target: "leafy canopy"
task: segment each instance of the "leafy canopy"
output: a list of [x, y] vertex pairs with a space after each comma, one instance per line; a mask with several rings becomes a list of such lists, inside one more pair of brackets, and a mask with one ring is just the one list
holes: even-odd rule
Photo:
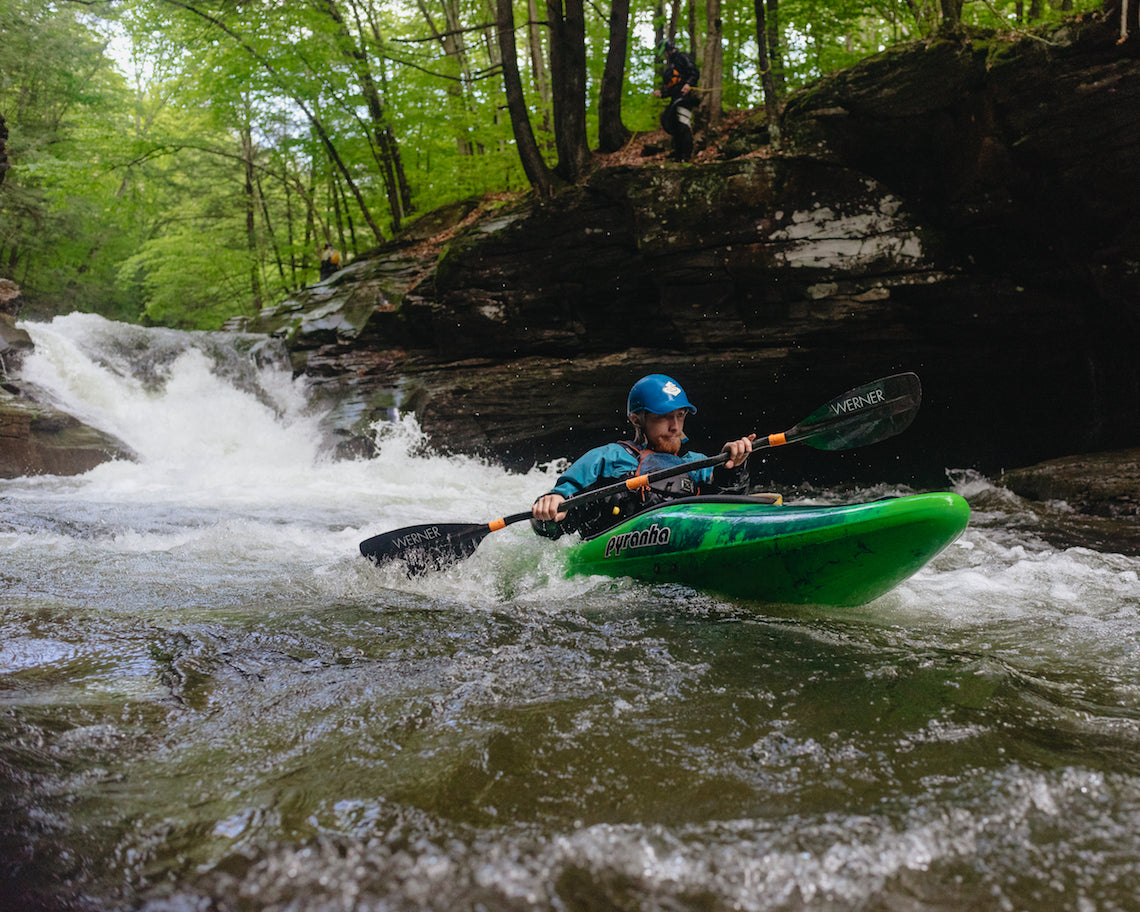
[[[0, 111], [10, 169], [0, 174], [0, 275], [22, 284], [29, 316], [79, 310], [188, 328], [215, 328], [317, 279], [317, 250], [329, 241], [349, 258], [388, 239], [418, 214], [469, 196], [529, 189], [506, 109], [493, 2], [478, 0], [132, 0], [95, 2], [0, 0]], [[941, 0], [767, 0], [768, 52], [781, 94], [898, 42], [928, 36], [943, 23]], [[621, 119], [629, 131], [655, 131], [661, 102], [651, 96], [657, 77], [653, 48], [665, 33], [700, 57], [707, 27], [705, 0], [675, 6], [632, 0], [628, 24], [629, 48], [622, 80]], [[541, 154], [553, 161], [552, 106], [560, 86], [551, 83], [546, 0], [513, 0], [515, 36], [527, 110]], [[750, 110], [763, 102], [753, 0], [720, 0], [723, 106]], [[961, 22], [1009, 32], [1100, 6], [1100, 0], [1016, 2], [965, 0]], [[592, 146], [598, 135], [598, 98], [610, 37], [609, 6], [585, 4], [586, 132]]]

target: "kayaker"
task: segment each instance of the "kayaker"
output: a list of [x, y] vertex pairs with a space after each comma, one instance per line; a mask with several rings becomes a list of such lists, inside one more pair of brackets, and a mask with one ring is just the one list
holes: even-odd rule
[[573, 463], [549, 492], [539, 497], [532, 506], [532, 527], [539, 534], [553, 539], [574, 530], [585, 536], [597, 534], [623, 519], [665, 499], [704, 493], [745, 494], [749, 486], [747, 463], [755, 433], [726, 443], [721, 450], [730, 454], [729, 460], [722, 465], [679, 476], [645, 491], [624, 493], [567, 512], [558, 510], [563, 499], [640, 474], [706, 458], [702, 453], [680, 451], [687, 438], [684, 433], [685, 418], [697, 412], [678, 383], [669, 376], [654, 373], [636, 381], [627, 398], [627, 416], [635, 432], [634, 440], [611, 443], [590, 450]]

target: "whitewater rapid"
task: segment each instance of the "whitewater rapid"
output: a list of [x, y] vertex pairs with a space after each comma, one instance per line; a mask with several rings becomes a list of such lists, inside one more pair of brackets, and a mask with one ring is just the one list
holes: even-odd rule
[[[23, 368], [22, 379], [47, 392], [58, 407], [121, 439], [138, 455], [137, 461], [111, 461], [77, 478], [34, 477], [7, 485], [5, 498], [54, 515], [68, 530], [49, 541], [53, 547], [179, 551], [271, 562], [287, 580], [306, 572], [340, 591], [348, 580], [364, 592], [377, 580], [414, 591], [443, 593], [478, 604], [494, 604], [500, 586], [487, 587], [487, 574], [524, 572], [523, 590], [533, 583], [552, 598], [573, 597], [582, 583], [560, 580], [558, 550], [568, 544], [536, 539], [523, 523], [487, 537], [471, 566], [416, 581], [395, 570], [379, 571], [358, 560], [357, 542], [378, 532], [428, 522], [483, 522], [522, 509], [553, 484], [565, 460], [518, 474], [477, 458], [434, 454], [411, 416], [375, 425], [375, 452], [370, 458], [338, 460], [329, 455], [320, 426], [322, 415], [311, 408], [305, 379], [292, 377], [286, 357], [258, 338], [235, 345], [231, 334], [191, 333], [116, 324], [94, 315], [70, 314], [46, 324], [24, 323], [37, 347]], [[947, 486], [973, 501], [972, 529], [933, 568], [880, 604], [880, 612], [932, 612], [943, 625], [969, 630], [976, 621], [1023, 622], [1029, 614], [1068, 617], [1075, 607], [1140, 595], [1135, 560], [1076, 549], [1055, 549], [1020, 531], [1010, 533], [1006, 520], [1020, 509], [1018, 499], [974, 472], [948, 472]], [[883, 486], [860, 493], [865, 499], [909, 492], [906, 488]], [[1096, 608], [1067, 623], [1076, 631], [1095, 626]], [[1108, 628], [1091, 634], [1089, 642], [1119, 643]], [[841, 497], [812, 489], [806, 499], [820, 503]], [[506, 581], [502, 585], [517, 595], [520, 586]]]
[[[473, 557], [445, 571], [416, 578], [362, 560], [357, 543], [376, 533], [427, 522], [482, 522], [523, 509], [552, 484], [564, 462], [513, 473], [486, 460], [434, 453], [411, 417], [378, 423], [370, 457], [332, 459], [307, 389], [269, 339], [135, 327], [78, 314], [22, 325], [36, 342], [19, 378], [78, 418], [121, 439], [136, 455], [75, 476], [0, 480], [0, 894], [89, 910], [222, 908], [322, 910], [519, 908], [768, 909], [900, 908], [1128, 909], [1140, 856], [1140, 559], [1058, 542], [1041, 528], [1051, 517], [973, 472], [949, 466], [946, 483], [973, 507], [968, 531], [917, 576], [864, 609], [755, 607], [672, 586], [562, 576], [562, 542], [536, 538], [523, 522], [489, 535]], [[910, 493], [892, 482], [859, 491], [823, 491], [806, 484], [784, 496], [826, 503]]]

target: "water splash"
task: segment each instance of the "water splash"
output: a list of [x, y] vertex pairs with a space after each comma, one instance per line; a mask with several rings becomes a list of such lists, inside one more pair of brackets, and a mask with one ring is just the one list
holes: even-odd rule
[[[556, 478], [558, 465], [514, 474], [481, 459], [434, 454], [411, 417], [377, 425], [372, 456], [343, 462], [325, 458], [304, 384], [253, 338], [124, 327], [83, 314], [27, 326], [37, 344], [24, 374], [65, 409], [131, 443], [140, 461], [108, 463], [81, 476], [24, 478], [0, 482], [0, 830], [13, 852], [0, 854], [0, 896], [10, 880], [45, 907], [106, 908], [519, 908], [787, 908], [873, 907], [1128, 908], [1140, 866], [1140, 764], [1140, 560], [1120, 554], [1050, 541], [1041, 526], [1061, 520], [969, 472], [950, 481], [975, 507], [967, 534], [901, 588], [863, 609], [780, 608], [727, 601], [678, 587], [561, 576], [561, 542], [539, 540], [521, 523], [489, 536], [473, 557], [443, 573], [413, 579], [362, 560], [356, 543], [378, 532], [431, 521], [480, 522], [523, 509]], [[825, 503], [902, 494], [904, 490], [804, 491]]]

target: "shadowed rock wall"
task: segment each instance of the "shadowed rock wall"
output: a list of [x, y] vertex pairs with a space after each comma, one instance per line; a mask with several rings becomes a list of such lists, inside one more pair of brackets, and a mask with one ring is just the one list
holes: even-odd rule
[[414, 245], [442, 226], [433, 222], [260, 317], [251, 328], [288, 334], [295, 363], [335, 405], [329, 422], [347, 447], [391, 407], [414, 411], [439, 448], [488, 454], [517, 466], [575, 453], [622, 432], [624, 395], [638, 375], [659, 370], [676, 374], [702, 409], [691, 431], [695, 448], [714, 448], [730, 434], [784, 430], [831, 396], [880, 374], [913, 369], [924, 379], [925, 407], [905, 438], [852, 454], [772, 454], [766, 470], [797, 477], [933, 479], [947, 467], [975, 467], [990, 472], [1052, 456], [1140, 443], [1140, 382], [1134, 356], [1140, 337], [1140, 219], [1140, 78], [1135, 43], [1117, 46], [1112, 26], [1092, 21], [1020, 43], [962, 37], [893, 49], [792, 98], [783, 117], [786, 149], [704, 164], [605, 168], [545, 204], [523, 199], [494, 209], [462, 203], [448, 217], [463, 224], [443, 249]]
[[343, 454], [368, 451], [370, 423], [411, 410], [441, 450], [483, 453], [514, 467], [572, 455], [624, 432], [623, 400], [632, 381], [651, 370], [675, 374], [701, 409], [690, 429], [694, 449], [715, 450], [728, 435], [784, 430], [845, 389], [883, 374], [912, 369], [924, 379], [924, 407], [907, 435], [856, 453], [772, 452], [759, 473], [776, 481], [907, 480], [937, 485], [945, 468], [976, 467], [987, 473], [1056, 456], [1140, 444], [1140, 218], [1140, 41], [1117, 44], [1114, 24], [1090, 20], [1017, 42], [965, 35], [893, 49], [790, 98], [783, 117], [783, 150], [750, 149], [745, 135], [724, 144], [737, 156], [693, 165], [599, 166], [585, 184], [563, 190], [552, 200], [466, 200], [426, 216], [392, 243], [263, 313], [244, 328], [285, 337], [295, 369], [307, 375], [329, 409], [327, 428]]

